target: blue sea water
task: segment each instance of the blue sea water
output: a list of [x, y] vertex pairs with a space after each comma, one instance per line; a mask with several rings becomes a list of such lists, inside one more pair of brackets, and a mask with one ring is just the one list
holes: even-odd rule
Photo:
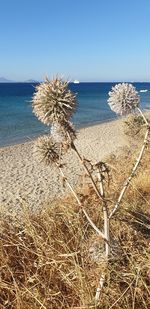
[[[35, 84], [25, 83], [0, 83], [0, 146], [18, 143], [30, 140], [39, 135], [42, 134], [48, 130], [47, 126], [45, 126], [36, 118], [32, 112], [32, 106], [31, 101], [35, 88]], [[116, 116], [110, 109], [107, 103], [108, 93], [115, 83], [83, 83], [75, 84], [71, 83], [69, 86], [71, 90], [77, 93], [78, 105], [77, 110], [72, 120], [76, 127], [80, 128], [114, 119]], [[135, 85], [138, 91], [145, 89], [147, 89], [147, 92], [140, 92], [142, 109], [150, 109], [150, 83], [136, 83]]]

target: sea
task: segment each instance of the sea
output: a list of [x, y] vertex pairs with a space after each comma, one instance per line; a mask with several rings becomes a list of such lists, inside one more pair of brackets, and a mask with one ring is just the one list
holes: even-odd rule
[[[36, 84], [32, 83], [0, 83], [0, 147], [24, 142], [32, 140], [36, 137], [45, 133], [48, 132], [49, 128], [41, 123], [35, 116], [32, 111], [32, 97], [35, 91]], [[109, 121], [111, 121], [116, 118], [116, 114], [111, 111], [107, 102], [108, 98], [108, 93], [116, 83], [88, 82], [83, 82], [78, 84], [70, 83], [69, 88], [77, 94], [77, 99], [78, 103], [76, 111], [72, 119], [73, 123], [77, 129]], [[133, 83], [136, 88], [139, 92], [141, 99], [141, 106], [143, 110], [150, 109], [150, 83]]]

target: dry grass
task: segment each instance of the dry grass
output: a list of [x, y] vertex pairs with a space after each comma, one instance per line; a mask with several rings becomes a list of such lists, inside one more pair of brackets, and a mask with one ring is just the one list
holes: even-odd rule
[[[127, 136], [127, 137], [131, 144], [135, 143], [137, 147], [137, 142], [141, 142], [139, 141], [144, 138], [145, 130], [145, 123], [143, 118], [140, 114], [136, 114], [130, 114], [125, 118], [124, 123], [124, 132]], [[150, 112], [148, 111], [144, 113], [149, 124], [150, 124]]]
[[[97, 238], [73, 199], [69, 197], [52, 205], [48, 205], [42, 212], [34, 214], [28, 211], [24, 211], [24, 217], [21, 223], [12, 223], [11, 217], [6, 218], [1, 218], [0, 245], [0, 266], [1, 270], [0, 279], [0, 309], [37, 309], [44, 308], [48, 309], [71, 308], [95, 308], [104, 309], [113, 308], [117, 309], [122, 308], [148, 309], [150, 306], [150, 257], [149, 252], [150, 216], [150, 181], [149, 176], [150, 172], [149, 159], [149, 153], [144, 158], [138, 174], [135, 178], [126, 195], [121, 207], [121, 211], [117, 213], [116, 218], [111, 221], [111, 237], [115, 245], [114, 256], [110, 261], [108, 269], [105, 269], [106, 275], [106, 279], [105, 286], [100, 303], [96, 306], [94, 302], [95, 293], [100, 275], [104, 271], [105, 265], [103, 262], [99, 263], [92, 260], [88, 249], [95, 243], [102, 244], [101, 240]], [[132, 165], [128, 163], [125, 158], [112, 159], [109, 163], [115, 167], [112, 172], [113, 184], [110, 188], [110, 192], [109, 196], [113, 202], [118, 194], [118, 189], [128, 173]], [[88, 188], [84, 192], [82, 199], [88, 212], [91, 216], [94, 222], [100, 227], [102, 226], [102, 212], [98, 201], [92, 189]], [[119, 162], [127, 162], [124, 166]]]

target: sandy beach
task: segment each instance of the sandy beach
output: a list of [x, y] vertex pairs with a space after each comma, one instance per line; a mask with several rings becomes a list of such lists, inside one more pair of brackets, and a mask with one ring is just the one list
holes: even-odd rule
[[[20, 211], [24, 204], [29, 205], [33, 210], [42, 205], [49, 200], [66, 193], [62, 185], [62, 181], [57, 169], [53, 167], [49, 166], [48, 167], [43, 164], [39, 164], [33, 153], [34, 141], [32, 142], [28, 142], [21, 144], [0, 148], [0, 205], [11, 212], [16, 211]], [[116, 120], [111, 122], [101, 124], [81, 129], [78, 132], [78, 137], [75, 143], [79, 151], [88, 159], [90, 159], [94, 162], [101, 160], [111, 154], [119, 154], [124, 147], [128, 146], [128, 142], [124, 134], [123, 129], [122, 120]], [[68, 176], [73, 186], [75, 186], [79, 177], [82, 173], [82, 168], [72, 150], [65, 156], [65, 162], [67, 162], [65, 169]]]

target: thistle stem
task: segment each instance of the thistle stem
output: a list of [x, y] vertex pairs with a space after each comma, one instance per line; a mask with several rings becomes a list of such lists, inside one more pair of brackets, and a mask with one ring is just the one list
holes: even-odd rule
[[102, 200], [103, 200], [103, 199], [100, 192], [97, 187], [95, 182], [89, 170], [84, 162], [84, 160], [79, 153], [75, 145], [74, 144], [73, 142], [72, 144], [72, 148], [75, 152], [75, 153], [79, 159], [85, 170], [87, 175], [88, 175], [90, 179], [94, 189], [98, 197]]
[[104, 230], [105, 238], [106, 238], [108, 242], [105, 244], [106, 256], [107, 258], [110, 253], [110, 247], [109, 243], [110, 239], [109, 232], [109, 219], [107, 203], [105, 199], [105, 194], [104, 185], [103, 176], [101, 171], [99, 168], [99, 175], [100, 189], [101, 195], [103, 199], [103, 207], [104, 223]]
[[[105, 199], [105, 193], [103, 180], [103, 176], [100, 168], [99, 167], [99, 172], [98, 174], [100, 186], [100, 189], [101, 195], [103, 199], [103, 209], [104, 227], [104, 233], [105, 237], [107, 240], [107, 242], [105, 242], [105, 249], [106, 263], [108, 263], [108, 258], [110, 254], [110, 239], [109, 222], [109, 217], [108, 212], [107, 203]], [[96, 303], [99, 299], [105, 282], [105, 275], [103, 272], [100, 278], [99, 283], [99, 284], [97, 288], [95, 297]]]
[[96, 290], [95, 301], [98, 302], [100, 297], [100, 295], [102, 291], [105, 281], [105, 277], [104, 272], [101, 276], [100, 281], [99, 279], [99, 284]]
[[78, 204], [81, 208], [83, 212], [89, 223], [98, 235], [103, 238], [105, 242], [107, 242], [107, 238], [106, 240], [104, 233], [101, 232], [94, 223], [89, 216], [86, 211], [83, 207], [81, 202], [73, 188], [65, 176], [63, 171], [61, 167], [59, 166], [58, 165], [59, 169], [59, 170], [63, 179], [66, 183], [71, 192], [75, 198]]
[[146, 147], [148, 141], [148, 137], [150, 129], [150, 127], [147, 120], [140, 109], [138, 107], [138, 110], [143, 118], [145, 123], [147, 127], [147, 129], [144, 138], [143, 144], [135, 164], [132, 170], [130, 175], [125, 182], [123, 187], [118, 198], [117, 202], [114, 207], [112, 211], [109, 216], [109, 219], [111, 219], [114, 214], [115, 214], [118, 209], [126, 191], [128, 187], [129, 186], [132, 179], [135, 175], [137, 169], [140, 163], [143, 156], [144, 151]]
[[146, 125], [149, 126], [149, 124], [145, 116], [141, 110], [142, 109], [138, 108], [137, 109], [141, 115]]

